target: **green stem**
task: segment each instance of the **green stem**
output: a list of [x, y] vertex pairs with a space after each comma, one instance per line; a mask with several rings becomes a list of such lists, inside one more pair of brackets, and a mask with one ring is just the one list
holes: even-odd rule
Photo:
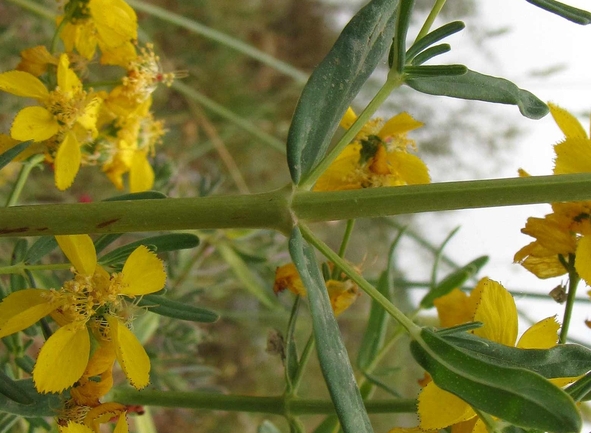
[[348, 144], [352, 141], [383, 103], [391, 93], [394, 90], [403, 84], [403, 80], [402, 76], [391, 70], [386, 81], [371, 101], [347, 131], [343, 135], [335, 146], [329, 152], [320, 163], [309, 172], [300, 183], [299, 187], [304, 190], [310, 190], [318, 179], [341, 153]]
[[430, 29], [446, 2], [446, 0], [437, 0], [434, 5], [417, 36], [415, 42], [419, 40], [429, 33]]
[[571, 254], [568, 261], [567, 266], [569, 273], [569, 284], [566, 303], [559, 340], [559, 344], [563, 344], [566, 343], [572, 314], [573, 307], [575, 302], [576, 291], [580, 280], [580, 278], [574, 266], [575, 257]]
[[456, 182], [329, 192], [293, 191], [291, 185], [272, 192], [248, 195], [236, 195], [184, 198], [119, 201], [89, 203], [17, 206], [6, 208], [0, 212], [0, 236], [34, 236], [63, 234], [120, 233], [146, 231], [228, 228], [257, 228], [274, 229], [289, 235], [295, 222], [314, 222], [378, 217], [458, 209], [479, 208], [565, 201], [591, 200], [591, 173]]
[[[344, 235], [338, 253], [339, 257], [344, 258], [349, 241], [355, 224], [355, 219], [348, 219]], [[338, 280], [340, 273], [340, 268], [335, 265], [331, 277], [334, 280]]]
[[[264, 397], [220, 394], [208, 392], [182, 392], [146, 390], [138, 391], [128, 388], [114, 388], [110, 394], [110, 401], [115, 401], [124, 404], [134, 404], [165, 407], [186, 408], [263, 413], [294, 416], [298, 415], [329, 414], [335, 413], [332, 401], [328, 400], [291, 398], [287, 398], [283, 396], [269, 397]], [[369, 413], [411, 413], [416, 411], [416, 399], [390, 399], [388, 400], [376, 400], [364, 402]]]
[[307, 74], [288, 64], [264, 52], [257, 49], [250, 45], [221, 32], [206, 26], [200, 23], [183, 16], [173, 13], [157, 6], [152, 5], [144, 1], [134, 0], [128, 0], [129, 5], [140, 11], [146, 12], [158, 18], [220, 43], [253, 58], [290, 77], [300, 83], [305, 83], [308, 78]]
[[314, 334], [313, 331], [308, 339], [301, 356], [299, 361], [298, 368], [297, 372], [293, 380], [292, 385], [292, 395], [296, 395], [298, 389], [302, 379], [305, 368], [309, 360], [315, 346], [315, 341]]
[[18, 200], [30, 173], [33, 168], [44, 159], [44, 155], [35, 155], [29, 160], [23, 163], [18, 177], [15, 183], [8, 199], [5, 206], [7, 207], [15, 205]]
[[373, 299], [377, 302], [412, 335], [418, 334], [421, 328], [419, 327], [397, 308], [383, 295], [357, 272], [353, 267], [340, 257], [327, 245], [314, 235], [314, 233], [304, 224], [299, 225], [303, 237], [330, 260], [337, 265], [361, 288]]
[[285, 143], [271, 135], [264, 132], [250, 121], [239, 116], [222, 105], [214, 101], [181, 82], [176, 81], [172, 84], [172, 88], [188, 98], [204, 107], [208, 110], [233, 123], [260, 140], [274, 149], [284, 154], [286, 153], [286, 148]]

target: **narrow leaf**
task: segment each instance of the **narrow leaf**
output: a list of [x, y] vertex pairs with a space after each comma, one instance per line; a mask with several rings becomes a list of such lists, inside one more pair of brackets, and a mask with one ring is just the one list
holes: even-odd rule
[[591, 373], [587, 373], [587, 374], [575, 382], [568, 386], [565, 390], [576, 402], [587, 400], [591, 399]]
[[298, 373], [299, 365], [297, 349], [295, 338], [295, 330], [299, 309], [301, 302], [301, 297], [297, 295], [289, 319], [285, 341], [285, 357], [284, 361], [286, 381], [286, 391], [289, 395], [293, 389], [293, 381], [297, 374]]
[[419, 54], [411, 61], [411, 65], [416, 66], [421, 65], [429, 60], [434, 57], [445, 53], [451, 51], [451, 46], [448, 44], [440, 44], [429, 48]]
[[18, 144], [12, 147], [5, 152], [0, 155], [0, 170], [4, 167], [9, 163], [27, 148], [33, 141], [29, 140]]
[[29, 397], [25, 391], [16, 381], [12, 379], [8, 376], [0, 369], [0, 393], [4, 395], [9, 398], [15, 402], [23, 404], [29, 404], [34, 401]]
[[591, 23], [591, 13], [587, 11], [576, 8], [553, 0], [526, 0], [527, 2], [545, 10], [560, 16], [574, 23], [582, 25], [587, 25]]
[[208, 323], [215, 322], [219, 317], [217, 313], [206, 309], [194, 306], [185, 302], [180, 302], [169, 299], [162, 296], [150, 294], [151, 295], [145, 295], [139, 300], [138, 305], [149, 308], [149, 311], [165, 316], [195, 322], [204, 322]]
[[456, 76], [424, 77], [410, 78], [405, 81], [407, 85], [420, 92], [433, 95], [439, 95], [464, 99], [475, 100], [506, 104], [517, 105], [522, 115], [529, 118], [538, 119], [546, 115], [549, 110], [545, 103], [529, 92], [519, 88], [514, 84], [506, 79], [485, 75], [474, 71], [468, 70], [465, 74]]
[[412, 59], [427, 48], [443, 39], [464, 29], [466, 25], [461, 21], [455, 21], [444, 25], [429, 33], [414, 43], [408, 50], [406, 54], [407, 61]]
[[138, 247], [142, 245], [153, 248], [155, 252], [159, 253], [184, 249], [188, 249], [196, 247], [199, 243], [199, 238], [195, 235], [188, 233], [170, 233], [168, 234], [150, 237], [135, 241], [114, 250], [106, 254], [99, 259], [99, 263], [103, 265], [109, 265], [113, 263], [125, 261], [130, 254]]
[[361, 87], [387, 52], [394, 33], [395, 11], [399, 0], [373, 0], [358, 12], [344, 29], [329, 53], [315, 69], [303, 90], [294, 114], [287, 141], [287, 157], [292, 180], [296, 184], [323, 158], [342, 117]]
[[313, 250], [302, 237], [300, 230], [296, 227], [292, 232], [289, 242], [289, 249], [293, 261], [307, 290], [314, 332], [316, 340], [319, 362], [344, 433], [360, 433], [373, 432], [367, 413], [356, 382], [346, 349], [342, 341], [338, 325], [333, 313], [327, 291], [318, 266]]
[[39, 238], [38, 238], [28, 250], [24, 258], [24, 262], [28, 264], [33, 264], [37, 263], [40, 259], [54, 250], [58, 245], [56, 240], [54, 236], [44, 236]]
[[423, 329], [418, 339], [411, 342], [411, 352], [418, 363], [430, 373], [435, 383], [442, 389], [454, 394], [475, 408], [524, 428], [534, 428], [557, 433], [572, 433], [580, 431], [582, 424], [580, 415], [574, 402], [564, 391], [553, 385], [538, 374], [524, 369], [502, 366], [484, 361], [464, 351], [427, 329]]
[[434, 306], [433, 302], [434, 300], [447, 294], [455, 288], [459, 288], [469, 279], [476, 275], [480, 270], [488, 261], [488, 256], [481, 256], [453, 272], [448, 275], [442, 280], [431, 290], [423, 298], [420, 303], [420, 307], [426, 309], [432, 308]]
[[400, 0], [400, 5], [398, 9], [395, 36], [393, 42], [391, 53], [391, 57], [389, 61], [390, 68], [399, 73], [403, 71], [406, 60], [406, 39], [414, 4], [414, 0]]

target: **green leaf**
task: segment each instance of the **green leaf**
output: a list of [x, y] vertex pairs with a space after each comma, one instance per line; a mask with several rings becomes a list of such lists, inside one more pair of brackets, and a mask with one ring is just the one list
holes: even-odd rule
[[11, 148], [6, 151], [0, 155], [0, 170], [12, 161], [32, 143], [32, 139], [18, 144]]
[[423, 297], [420, 303], [420, 307], [426, 309], [432, 308], [434, 306], [433, 301], [438, 298], [447, 294], [455, 288], [459, 288], [469, 279], [476, 275], [489, 260], [488, 256], [481, 256], [472, 261], [448, 275]]
[[289, 249], [293, 261], [307, 290], [308, 297], [319, 362], [344, 433], [360, 433], [373, 432], [365, 407], [355, 380], [354, 375], [345, 346], [342, 341], [338, 325], [334, 316], [324, 281], [321, 275], [314, 251], [302, 237], [300, 230], [296, 227], [292, 232], [289, 242]]
[[582, 25], [587, 25], [591, 23], [591, 13], [587, 11], [576, 8], [553, 0], [526, 0], [527, 2], [545, 10], [560, 16], [574, 23]]
[[296, 296], [291, 312], [288, 324], [285, 342], [285, 358], [284, 363], [285, 367], [286, 387], [286, 393], [290, 395], [293, 391], [293, 382], [299, 370], [299, 363], [296, 343], [295, 338], [295, 330], [299, 309], [301, 302], [301, 296]]
[[98, 254], [113, 242], [122, 236], [122, 233], [113, 233], [111, 234], [105, 234], [97, 238], [94, 242], [96, 253]]
[[461, 21], [455, 21], [444, 25], [429, 33], [414, 43], [408, 50], [406, 54], [407, 62], [412, 59], [427, 48], [443, 39], [464, 29], [466, 25]]
[[471, 333], [462, 332], [442, 335], [438, 333], [438, 336], [469, 354], [486, 362], [502, 366], [522, 368], [532, 371], [548, 379], [555, 378], [576, 377], [591, 371], [591, 349], [575, 344], [560, 344], [548, 349], [524, 349], [508, 346], [481, 338]]
[[219, 317], [217, 313], [209, 310], [191, 305], [184, 302], [180, 302], [169, 299], [159, 295], [148, 294], [150, 295], [144, 295], [138, 302], [138, 306], [147, 307], [152, 312], [161, 315], [188, 321], [209, 323], [217, 321]]
[[28, 264], [33, 264], [37, 263], [40, 259], [54, 250], [58, 245], [56, 240], [54, 236], [44, 236], [39, 238], [38, 238], [28, 250], [24, 258], [24, 262]]
[[138, 247], [142, 245], [154, 248], [155, 252], [159, 253], [184, 249], [188, 249], [196, 247], [199, 243], [199, 238], [195, 235], [188, 233], [169, 233], [169, 234], [154, 236], [135, 241], [114, 250], [99, 258], [99, 263], [103, 265], [108, 265], [125, 261], [130, 254]]
[[585, 376], [579, 379], [575, 382], [568, 386], [565, 390], [576, 402], [583, 401], [591, 399], [591, 373], [587, 373]]
[[434, 57], [445, 53], [451, 51], [451, 46], [448, 44], [440, 44], [429, 48], [425, 50], [416, 56], [411, 62], [411, 66], [416, 66], [421, 65], [429, 60]]
[[17, 403], [24, 404], [29, 404], [33, 402], [33, 399], [28, 396], [26, 392], [16, 381], [12, 379], [4, 373], [4, 371], [0, 370], [0, 393]]
[[1, 393], [0, 394], [0, 411], [25, 417], [32, 417], [43, 416], [52, 417], [62, 408], [63, 404], [62, 396], [58, 394], [38, 394], [34, 387], [32, 379], [21, 380], [15, 381], [18, 387], [29, 398], [30, 404], [22, 404], [15, 401]]
[[487, 362], [455, 346], [431, 330], [423, 329], [417, 339], [411, 342], [411, 352], [416, 360], [432, 377], [437, 386], [457, 396], [475, 408], [524, 428], [535, 428], [556, 433], [570, 433], [579, 432], [582, 426], [581, 417], [573, 400], [563, 391], [536, 373], [524, 369], [504, 366]]
[[414, 4], [414, 0], [400, 0], [400, 5], [398, 9], [395, 35], [392, 46], [389, 61], [390, 68], [399, 73], [403, 71], [406, 60], [406, 39]]
[[522, 115], [529, 118], [538, 119], [546, 115], [550, 111], [545, 103], [529, 92], [519, 88], [514, 84], [506, 79], [485, 75], [474, 71], [468, 70], [465, 74], [456, 76], [426, 77], [409, 78], [404, 82], [411, 87], [420, 92], [433, 95], [439, 95], [464, 99], [485, 101], [497, 103], [517, 105]]
[[342, 117], [357, 93], [387, 52], [394, 33], [395, 11], [399, 0], [373, 0], [358, 12], [344, 29], [329, 53], [315, 69], [303, 90], [294, 114], [287, 141], [287, 158], [292, 180], [296, 185], [323, 158]]
[[407, 77], [407, 80], [425, 78], [440, 78], [446, 76], [460, 76], [465, 74], [468, 70], [466, 66], [454, 64], [455, 65], [430, 65], [410, 66], [404, 67], [404, 72]]

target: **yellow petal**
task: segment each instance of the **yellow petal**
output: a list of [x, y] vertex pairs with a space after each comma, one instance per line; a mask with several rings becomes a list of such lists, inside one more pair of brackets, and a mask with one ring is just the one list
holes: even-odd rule
[[73, 70], [69, 68], [70, 63], [67, 54], [61, 54], [59, 60], [57, 71], [57, 77], [58, 85], [61, 91], [70, 96], [74, 93], [82, 89], [82, 84], [76, 74]]
[[137, 18], [133, 9], [122, 0], [94, 0], [89, 3], [89, 9], [97, 30], [100, 41], [106, 45], [113, 48], [135, 39], [137, 39]]
[[42, 347], [33, 371], [33, 377], [37, 390], [42, 393], [53, 392], [60, 392], [72, 386], [83, 374], [89, 359], [90, 347], [90, 338], [87, 328], [79, 323], [75, 322], [58, 329]]
[[116, 65], [124, 67], [128, 66], [130, 62], [137, 59], [137, 54], [135, 46], [131, 42], [127, 42], [114, 48], [110, 48], [99, 42], [102, 54], [99, 62], [104, 65]]
[[537, 239], [541, 246], [556, 254], [567, 255], [574, 252], [576, 247], [576, 240], [569, 228], [569, 227], [557, 221], [547, 218], [541, 218], [529, 217], [525, 226], [521, 231]]
[[396, 151], [389, 154], [388, 159], [393, 174], [397, 180], [405, 184], [425, 184], [430, 183], [430, 177], [427, 166], [425, 164], [420, 158], [415, 155], [409, 153]]
[[293, 263], [289, 263], [276, 268], [274, 285], [273, 288], [274, 293], [277, 294], [287, 289], [296, 295], [307, 297], [307, 293], [297, 269]]
[[351, 107], [348, 107], [347, 111], [346, 112], [340, 122], [340, 127], [344, 128], [345, 129], [349, 129], [352, 125], [357, 119], [357, 116]]
[[0, 305], [0, 338], [7, 336], [27, 328], [35, 323], [59, 307], [64, 302], [56, 301], [50, 302], [50, 291], [39, 289], [25, 289], [12, 293], [3, 299]]
[[100, 432], [100, 424], [108, 422], [113, 418], [126, 413], [126, 407], [120, 403], [112, 402], [108, 402], [92, 408], [86, 415], [83, 422], [95, 432]]
[[80, 54], [87, 59], [92, 60], [96, 52], [97, 42], [96, 29], [94, 24], [90, 18], [77, 24], [75, 43], [76, 48]]
[[556, 345], [558, 341], [558, 329], [560, 328], [560, 324], [556, 320], [556, 315], [542, 320], [533, 325], [527, 330], [526, 330], [517, 343], [517, 347], [525, 349], [547, 349]]
[[573, 138], [587, 138], [587, 133], [576, 117], [564, 109], [554, 104], [550, 103], [548, 105], [551, 114], [557, 124], [566, 137]]
[[346, 157], [338, 157], [319, 178], [313, 189], [315, 191], [332, 191], [358, 189], [362, 188], [362, 181], [363, 177], [359, 175], [359, 153], [348, 154]]
[[[452, 426], [451, 433], [474, 433], [473, 431], [475, 424], [479, 421], [479, 417], [475, 417], [471, 419], [470, 420], [461, 422]], [[487, 433], [486, 430], [485, 433]]]
[[473, 321], [481, 321], [484, 325], [474, 331], [474, 334], [486, 339], [510, 346], [514, 346], [517, 338], [518, 325], [517, 318], [517, 311], [514, 300], [510, 293], [500, 284], [487, 278], [483, 278], [476, 286], [482, 289], [480, 302], [477, 306]]
[[31, 74], [26, 72], [14, 70], [6, 72], [0, 74], [0, 90], [19, 96], [35, 98], [36, 99], [41, 100], [49, 96], [49, 92], [43, 83], [38, 78]]
[[132, 332], [121, 322], [114, 316], [106, 315], [109, 326], [112, 339], [114, 343], [118, 361], [121, 367], [132, 386], [138, 389], [142, 388], [149, 384], [150, 360], [143, 347]]
[[20, 141], [32, 140], [37, 142], [46, 140], [55, 135], [59, 129], [59, 125], [52, 114], [45, 108], [37, 106], [23, 108], [16, 116], [11, 128], [11, 137]]
[[156, 292], [164, 287], [166, 280], [166, 274], [163, 263], [158, 257], [145, 246], [138, 246], [128, 258], [125, 263], [122, 271], [123, 277], [122, 281], [124, 286], [120, 293], [126, 295], [142, 295]]
[[126, 419], [125, 414], [121, 414], [123, 415], [120, 415], [116, 425], [113, 433], [128, 433], [128, 425]]
[[335, 316], [339, 315], [351, 306], [360, 295], [359, 288], [353, 281], [349, 280], [344, 281], [328, 280], [326, 284], [327, 289], [332, 308]]
[[84, 425], [73, 422], [69, 422], [66, 426], [58, 426], [59, 432], [62, 433], [95, 433], [92, 429]]
[[71, 186], [79, 170], [81, 161], [81, 152], [79, 144], [73, 133], [69, 132], [66, 135], [63, 141], [59, 146], [54, 162], [55, 172], [55, 183], [57, 188], [63, 191]]
[[576, 252], [575, 263], [575, 268], [580, 277], [588, 284], [586, 285], [591, 285], [591, 236], [583, 236], [579, 241]]
[[154, 172], [147, 158], [147, 151], [138, 151], [133, 153], [130, 169], [130, 175], [129, 179], [130, 185], [130, 192], [132, 193], [150, 190], [153, 186], [154, 180]]
[[427, 386], [423, 388], [418, 398], [418, 414], [420, 418], [420, 428], [426, 430], [435, 429], [441, 429], [472, 418], [476, 415], [469, 405], [459, 398], [452, 394], [439, 388], [431, 381]]
[[17, 69], [31, 74], [38, 77], [47, 71], [49, 64], [57, 65], [57, 59], [52, 55], [49, 52], [45, 46], [41, 45], [42, 46], [37, 46], [21, 51], [21, 62], [17, 65]]
[[469, 297], [462, 291], [456, 288], [447, 294], [434, 300], [434, 304], [437, 310], [440, 321], [440, 325], [443, 327], [451, 327], [472, 321], [474, 313], [474, 311], [471, 307], [471, 303]]
[[96, 251], [91, 238], [87, 235], [59, 235], [55, 237], [60, 248], [79, 274], [87, 276], [92, 276], [95, 271], [97, 263]]
[[591, 172], [591, 140], [578, 138], [567, 138], [567, 139], [555, 145], [554, 147], [556, 155], [555, 163], [554, 174], [565, 174]]
[[488, 429], [484, 423], [481, 419], [478, 419], [472, 431], [472, 433], [488, 433]]
[[402, 134], [418, 128], [423, 126], [424, 124], [416, 120], [409, 114], [405, 112], [402, 112], [388, 120], [380, 130], [377, 135], [382, 141], [386, 141], [390, 137]]
[[96, 121], [97, 123], [98, 114], [102, 101], [98, 96], [93, 97], [86, 106], [82, 115], [75, 120], [84, 128], [88, 131], [92, 131], [93, 139], [97, 134]]

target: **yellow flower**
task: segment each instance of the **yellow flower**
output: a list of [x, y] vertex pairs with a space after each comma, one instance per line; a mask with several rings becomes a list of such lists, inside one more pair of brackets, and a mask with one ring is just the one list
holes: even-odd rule
[[162, 137], [166, 132], [162, 121], [155, 120], [150, 110], [152, 100], [150, 96], [146, 101], [142, 102], [137, 108], [128, 115], [116, 117], [112, 122], [113, 128], [108, 128], [116, 131], [115, 135], [103, 135], [99, 141], [99, 152], [107, 157], [103, 164], [102, 169], [118, 189], [123, 189], [123, 175], [129, 172], [129, 186], [130, 192], [139, 192], [151, 189], [154, 181], [154, 173], [147, 156], [154, 156], [156, 145], [161, 143]]
[[[357, 285], [352, 280], [346, 280], [342, 281], [330, 279], [325, 282], [332, 308], [335, 316], [339, 315], [351, 306], [360, 295]], [[277, 294], [287, 289], [296, 295], [303, 296], [307, 295], [306, 289], [294, 264], [290, 263], [281, 266], [276, 269], [275, 280], [273, 290]]]
[[[124, 66], [136, 57], [136, 52], [133, 43], [137, 38], [137, 17], [133, 9], [124, 0], [71, 0], [65, 5], [66, 15], [70, 14], [71, 18], [64, 26], [60, 34], [67, 52], [71, 52], [75, 49], [86, 59], [91, 60], [94, 56], [98, 45], [102, 53], [101, 63]], [[62, 21], [65, 17], [59, 17], [58, 22]]]
[[[500, 283], [484, 278], [477, 285], [469, 296], [457, 289], [434, 301], [440, 316], [448, 327], [472, 321], [482, 322], [483, 326], [473, 331], [477, 336], [509, 346], [515, 346], [521, 348], [550, 348], [557, 344], [558, 337], [557, 333], [559, 326], [554, 317], [547, 318], [533, 325], [517, 341], [518, 329], [518, 319], [517, 310], [512, 296]], [[486, 431], [480, 420], [475, 420], [476, 414], [469, 405], [458, 397], [437, 387], [434, 382], [430, 382], [422, 390], [418, 399], [418, 411], [420, 419], [420, 428], [424, 430], [439, 430], [453, 425], [452, 433]], [[559, 379], [555, 382], [561, 385], [565, 384], [565, 380]]]
[[128, 427], [126, 417], [127, 409], [124, 405], [113, 402], [108, 402], [93, 407], [73, 405], [66, 408], [58, 419], [60, 433], [101, 433], [100, 425], [108, 422], [114, 419], [118, 419], [113, 433], [128, 433]]
[[[345, 190], [385, 186], [395, 186], [411, 184], [423, 184], [431, 182], [427, 167], [420, 158], [408, 152], [408, 147], [414, 147], [414, 142], [406, 137], [406, 133], [422, 126], [422, 123], [417, 121], [404, 111], [384, 123], [379, 119], [373, 119], [365, 125], [352, 143], [348, 145], [317, 181], [314, 190], [318, 191]], [[340, 123], [343, 128], [348, 129], [353, 123], [357, 117], [350, 107]]]
[[72, 183], [79, 169], [82, 158], [80, 144], [90, 140], [97, 135], [96, 122], [101, 99], [84, 91], [80, 80], [70, 68], [67, 55], [61, 54], [57, 70], [57, 88], [51, 92], [37, 77], [29, 73], [15, 70], [0, 74], [0, 90], [20, 96], [35, 98], [41, 105], [23, 108], [16, 116], [11, 129], [11, 138], [22, 141], [31, 140], [35, 142], [45, 142], [48, 156], [54, 161], [56, 186], [61, 190], [67, 189]]
[[61, 326], [46, 342], [41, 349], [33, 373], [36, 388], [41, 392], [59, 392], [70, 387], [84, 375], [90, 356], [90, 330], [99, 341], [106, 340], [112, 342], [117, 360], [131, 384], [138, 389], [148, 385], [150, 364], [147, 354], [137, 339], [126, 325], [126, 298], [140, 296], [158, 291], [164, 287], [166, 276], [162, 262], [144, 246], [137, 247], [127, 259], [121, 272], [110, 274], [97, 264], [96, 253], [91, 239], [87, 235], [55, 236], [61, 249], [73, 265], [75, 276], [73, 280], [67, 281], [60, 290], [26, 289], [12, 293], [0, 303], [0, 338], [29, 327], [48, 314]]
[[[575, 255], [575, 268], [580, 277], [589, 285], [591, 280], [591, 201], [568, 203], [552, 203], [553, 213], [547, 215], [543, 218], [529, 218], [526, 225], [522, 232], [537, 239], [519, 250], [514, 257], [514, 261], [519, 263], [540, 278], [548, 278], [565, 274], [567, 270], [561, 262], [560, 257], [567, 262], [569, 255]], [[549, 104], [551, 114], [561, 130], [565, 135], [565, 139], [554, 146], [556, 156], [554, 174], [563, 174], [587, 172], [591, 172], [591, 141], [587, 133], [576, 117], [567, 111], [553, 104]]]

